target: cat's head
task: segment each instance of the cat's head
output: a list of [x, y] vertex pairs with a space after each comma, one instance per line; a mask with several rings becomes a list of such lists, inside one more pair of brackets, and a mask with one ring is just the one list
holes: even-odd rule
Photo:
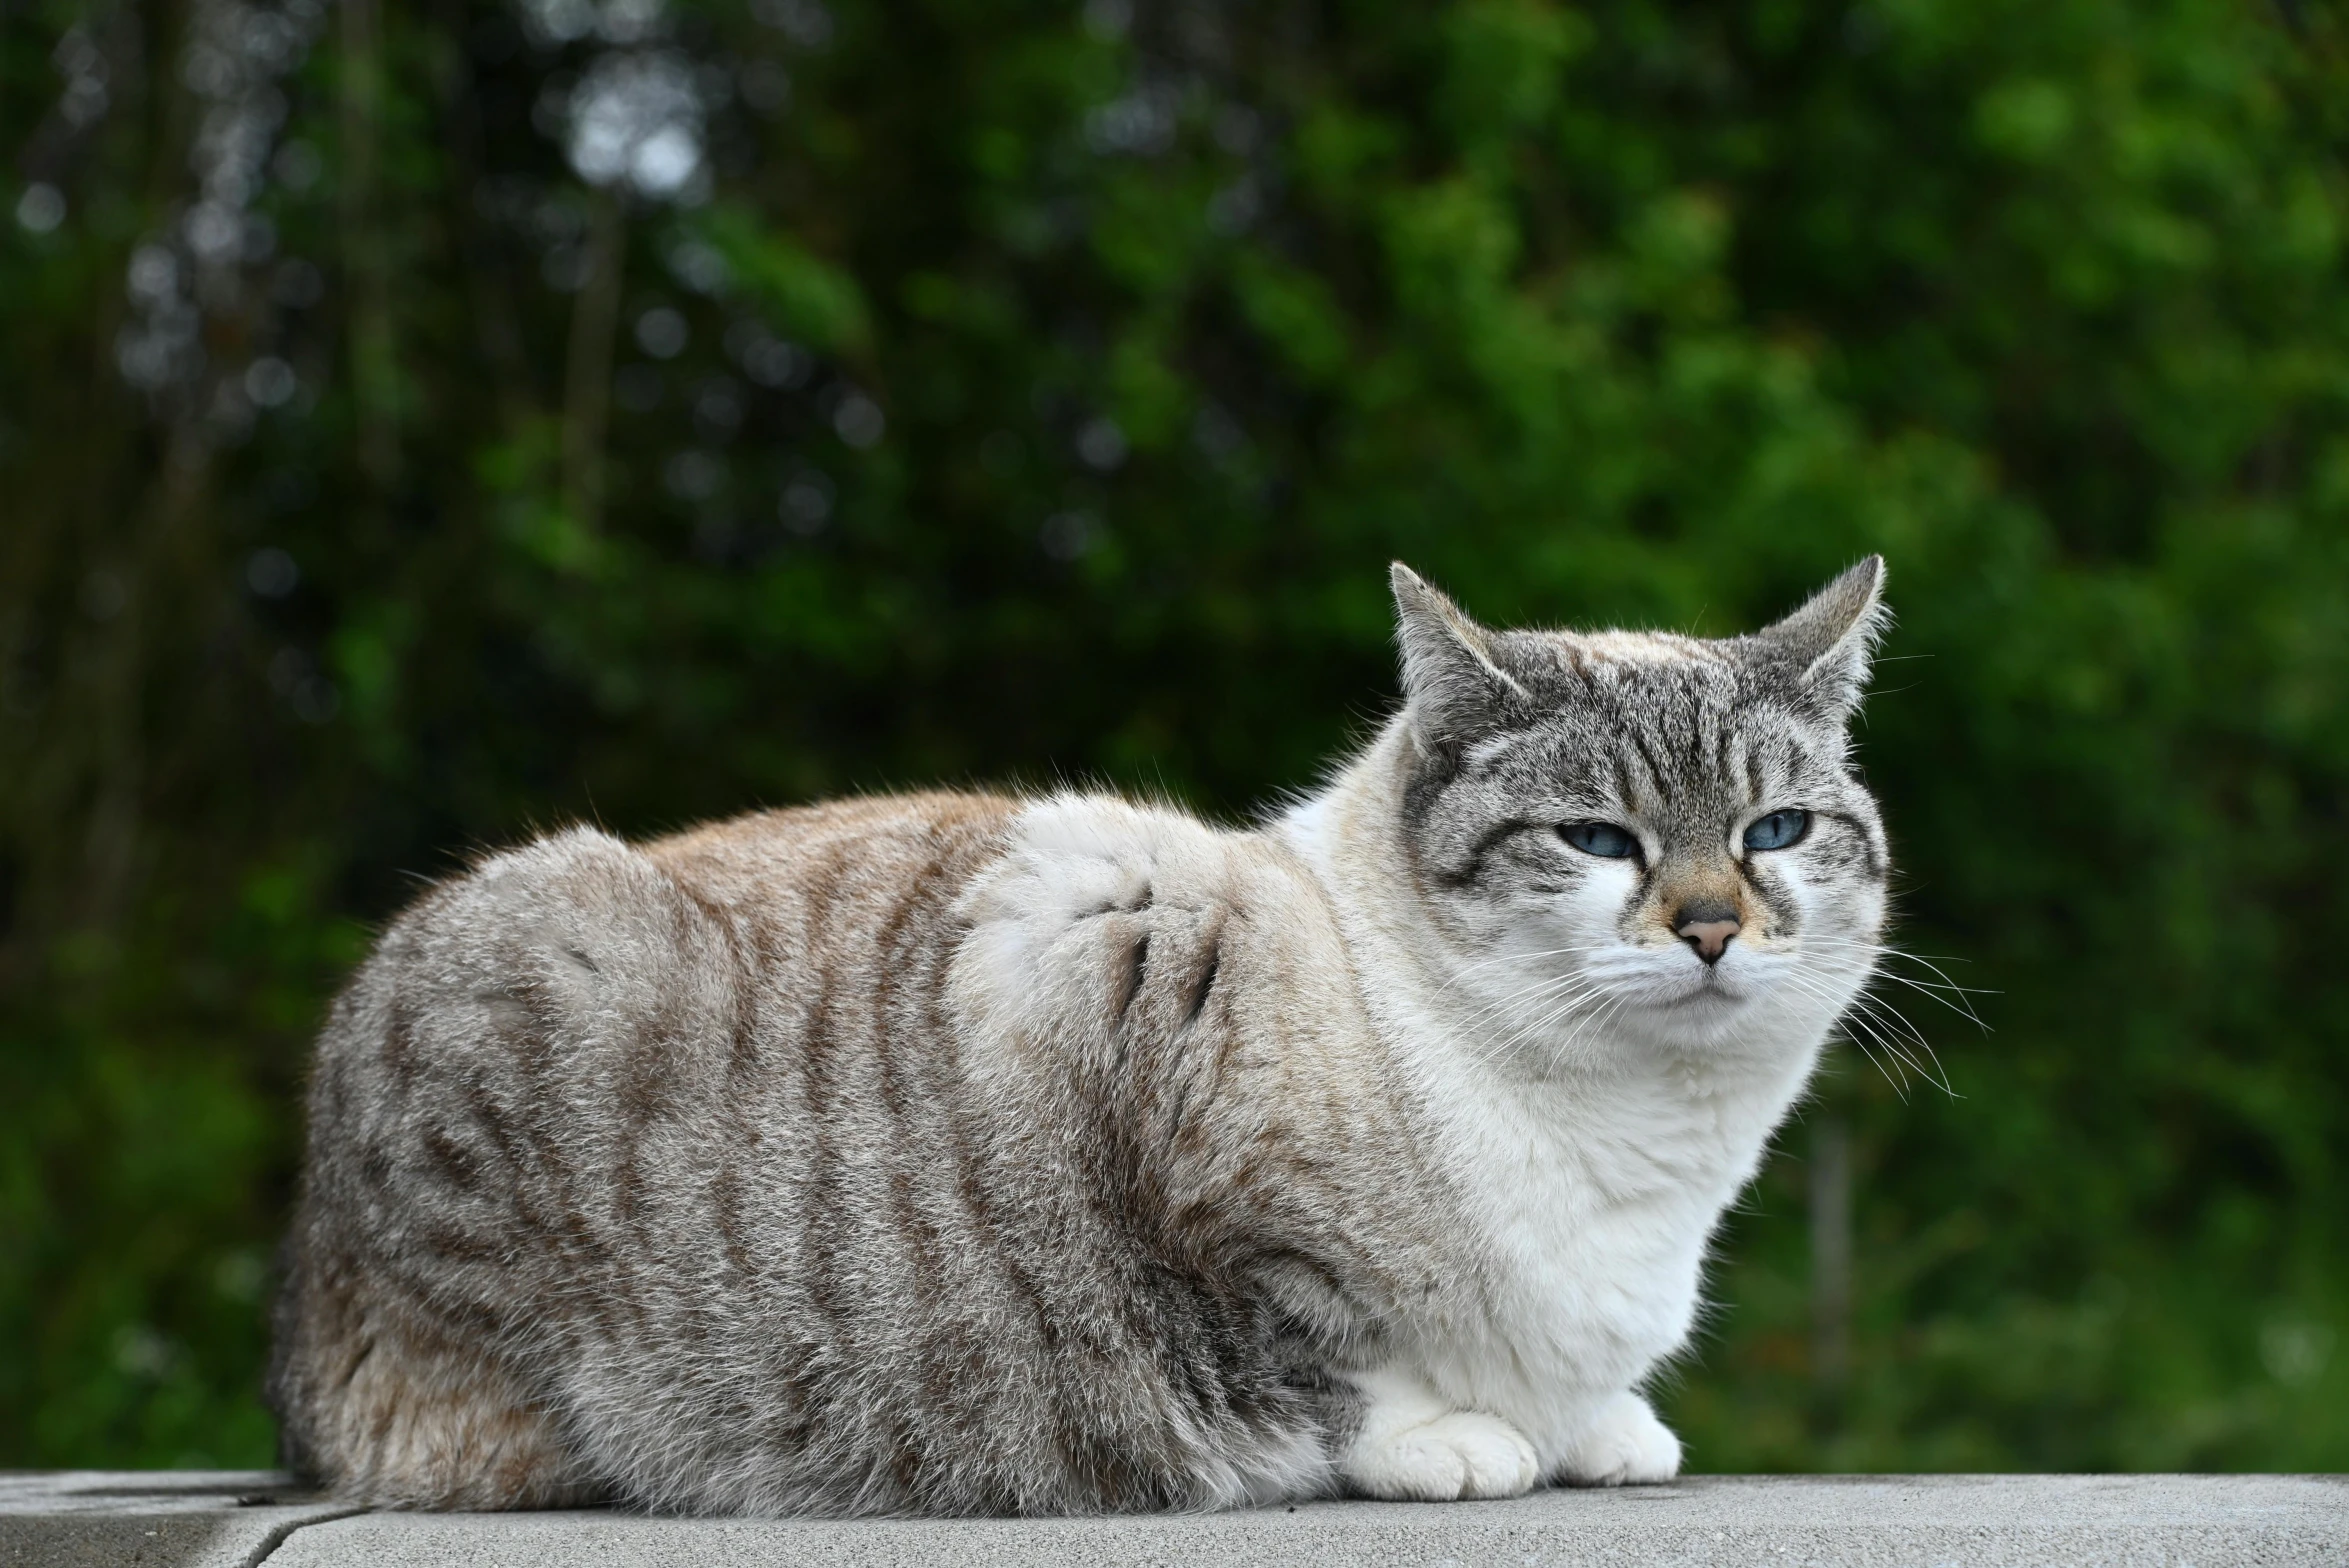
[[1405, 686], [1400, 841], [1431, 924], [1454, 959], [1453, 988], [1497, 1044], [1555, 1057], [1640, 1045], [1710, 1049], [1813, 1044], [1867, 980], [1884, 916], [1888, 854], [1879, 812], [1849, 758], [1848, 730], [1883, 620], [1881, 558], [1868, 557], [1778, 623], [1746, 636], [1712, 641], [1663, 633], [1504, 631], [1483, 628], [1403, 565], [1393, 568]]

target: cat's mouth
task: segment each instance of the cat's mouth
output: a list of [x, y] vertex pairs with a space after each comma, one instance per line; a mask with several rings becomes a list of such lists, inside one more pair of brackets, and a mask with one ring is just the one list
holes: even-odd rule
[[1685, 953], [1626, 954], [1616, 961], [1595, 963], [1583, 972], [1627, 1004], [1660, 1012], [1722, 1013], [1758, 1000], [1769, 988], [1767, 976], [1748, 973], [1745, 966], [1728, 963], [1702, 964]]
[[1740, 1006], [1753, 1000], [1760, 994], [1760, 987], [1718, 965], [1704, 965], [1697, 973], [1676, 975], [1670, 988], [1658, 987], [1666, 993], [1655, 998], [1656, 1005], [1672, 1009], [1688, 1008], [1721, 1010]]

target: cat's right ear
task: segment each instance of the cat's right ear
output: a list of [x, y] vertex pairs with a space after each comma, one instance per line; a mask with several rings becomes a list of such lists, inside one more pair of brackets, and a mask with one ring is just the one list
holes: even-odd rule
[[1499, 726], [1509, 703], [1526, 701], [1526, 692], [1495, 661], [1490, 633], [1470, 619], [1447, 597], [1399, 561], [1391, 564], [1390, 579], [1397, 610], [1397, 630], [1408, 719], [1417, 740], [1430, 749], [1455, 744]]

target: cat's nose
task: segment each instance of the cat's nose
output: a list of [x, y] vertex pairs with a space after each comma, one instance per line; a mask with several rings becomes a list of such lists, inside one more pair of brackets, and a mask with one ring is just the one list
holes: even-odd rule
[[1729, 943], [1742, 928], [1734, 905], [1718, 900], [1701, 900], [1682, 905], [1676, 913], [1673, 925], [1675, 934], [1690, 945], [1707, 965], [1718, 963]]

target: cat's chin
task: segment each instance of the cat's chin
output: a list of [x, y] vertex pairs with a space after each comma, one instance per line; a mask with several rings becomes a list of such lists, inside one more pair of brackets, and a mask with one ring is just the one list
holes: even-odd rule
[[1700, 982], [1686, 986], [1677, 996], [1659, 996], [1645, 1004], [1657, 1025], [1668, 1028], [1675, 1026], [1702, 1033], [1713, 1031], [1751, 1008], [1761, 995], [1757, 988], [1737, 987], [1716, 982]]
[[1651, 974], [1632, 987], [1617, 1015], [1625, 1034], [1673, 1053], [1692, 1053], [1707, 1060], [1726, 1054], [1743, 1059], [1757, 1050], [1773, 1060], [1794, 1041], [1815, 1040], [1827, 1024], [1825, 1015], [1814, 1018], [1805, 993], [1818, 988], [1818, 982], [1792, 982], [1779, 966], [1760, 965], [1741, 973], [1721, 969], [1699, 974]]
[[1698, 974], [1670, 973], [1643, 977], [1643, 982], [1628, 988], [1626, 1023], [1636, 1019], [1636, 1032], [1685, 1047], [1708, 1048], [1741, 1031], [1774, 988], [1767, 977], [1734, 974], [1708, 968]]

